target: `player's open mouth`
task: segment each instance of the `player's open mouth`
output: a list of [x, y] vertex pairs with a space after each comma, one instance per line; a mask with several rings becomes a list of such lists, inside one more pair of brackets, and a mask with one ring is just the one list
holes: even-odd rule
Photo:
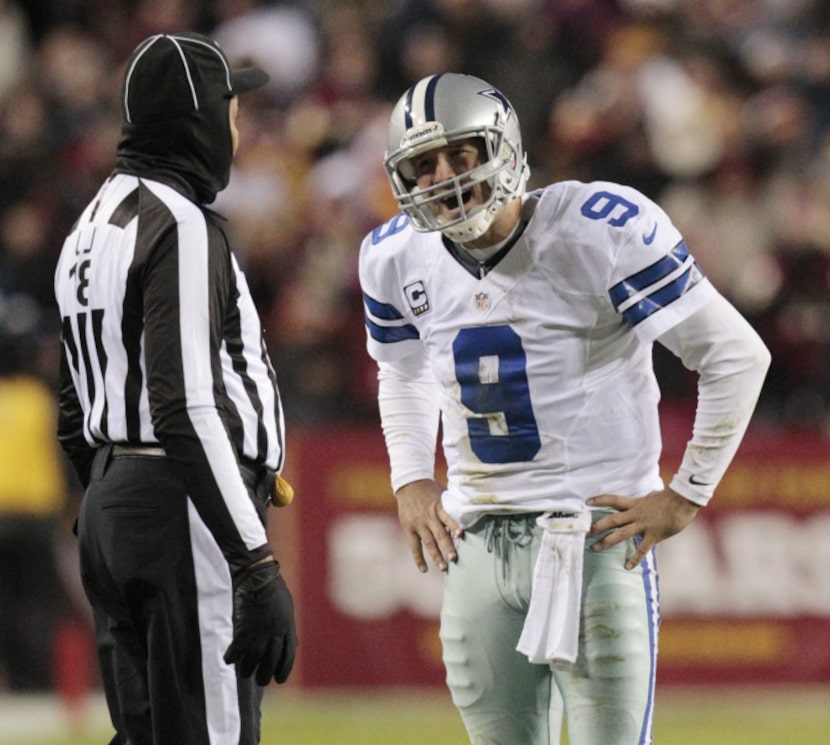
[[461, 203], [455, 195], [442, 200], [441, 203], [447, 210], [452, 211], [459, 209], [462, 204], [467, 205], [471, 200], [473, 196], [473, 190], [470, 189], [461, 193]]

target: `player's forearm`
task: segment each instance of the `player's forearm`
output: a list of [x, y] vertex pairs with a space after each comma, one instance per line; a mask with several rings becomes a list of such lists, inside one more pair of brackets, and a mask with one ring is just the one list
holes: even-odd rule
[[686, 366], [699, 372], [698, 397], [692, 438], [688, 444], [680, 467], [669, 485], [675, 492], [697, 504], [706, 505], [732, 460], [744, 435], [756, 405], [770, 362], [770, 354], [759, 336], [728, 302], [719, 296], [714, 302], [662, 337], [660, 341], [681, 357]]
[[396, 492], [402, 487], [415, 481], [434, 478], [435, 452], [439, 418], [439, 413], [434, 385], [425, 371], [394, 364], [380, 363], [378, 376], [379, 384], [378, 401], [382, 427], [390, 462], [392, 489]]

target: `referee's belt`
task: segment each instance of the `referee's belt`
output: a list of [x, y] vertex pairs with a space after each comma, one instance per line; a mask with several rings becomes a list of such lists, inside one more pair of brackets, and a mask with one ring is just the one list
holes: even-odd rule
[[[265, 503], [269, 501], [276, 477], [276, 473], [271, 469], [244, 458], [240, 458], [240, 471], [247, 487], [255, 492], [257, 496]], [[166, 451], [159, 445], [136, 445], [112, 444], [111, 458], [115, 459], [126, 458], [157, 458], [162, 459], [167, 457]]]
[[143, 458], [166, 458], [166, 453], [163, 447], [150, 445], [131, 445], [113, 444], [111, 454], [111, 458], [128, 458], [132, 457]]

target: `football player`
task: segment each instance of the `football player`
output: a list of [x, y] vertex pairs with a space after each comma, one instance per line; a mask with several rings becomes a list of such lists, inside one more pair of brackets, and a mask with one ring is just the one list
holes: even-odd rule
[[[473, 744], [531, 745], [558, 743], [563, 709], [571, 745], [630, 745], [650, 743], [659, 616], [655, 545], [682, 530], [709, 501], [739, 445], [754, 409], [771, 358], [754, 330], [708, 280], [662, 208], [638, 191], [618, 183], [565, 181], [526, 192], [529, 172], [516, 113], [505, 96], [482, 79], [444, 73], [420, 80], [404, 93], [391, 114], [384, 165], [401, 213], [366, 236], [361, 248], [359, 272], [365, 307], [368, 352], [378, 363], [380, 413], [400, 519], [418, 569], [427, 572], [427, 558], [446, 573], [440, 631], [447, 682]], [[660, 478], [659, 391], [652, 365], [653, 342], [663, 344], [699, 375], [697, 410], [682, 464], [667, 486]], [[433, 480], [438, 424], [449, 472], [446, 487]]]

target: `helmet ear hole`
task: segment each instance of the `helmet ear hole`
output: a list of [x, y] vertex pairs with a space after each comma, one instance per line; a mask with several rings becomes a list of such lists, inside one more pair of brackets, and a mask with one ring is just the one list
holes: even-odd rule
[[399, 175], [404, 184], [410, 187], [416, 183], [415, 174], [415, 168], [411, 160], [407, 158], [405, 158], [398, 163], [396, 167]]

